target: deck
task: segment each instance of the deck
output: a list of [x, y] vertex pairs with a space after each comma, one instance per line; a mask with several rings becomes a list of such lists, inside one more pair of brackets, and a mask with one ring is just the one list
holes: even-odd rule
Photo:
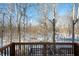
[[[27, 42], [20, 43], [16, 42], [15, 44], [14, 42], [10, 44], [5, 46], [2, 48], [0, 48], [0, 55], [3, 56], [78, 56], [79, 54], [78, 48], [79, 50], [79, 44], [75, 43], [74, 44], [72, 43], [56, 43], [55, 45], [55, 49], [54, 47], [54, 43], [46, 42], [29, 42], [25, 43]], [[74, 50], [73, 48], [74, 45]]]

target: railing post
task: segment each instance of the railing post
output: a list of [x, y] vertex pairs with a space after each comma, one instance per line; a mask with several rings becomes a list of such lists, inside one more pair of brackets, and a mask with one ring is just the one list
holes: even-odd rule
[[10, 56], [15, 56], [15, 44], [13, 42], [12, 45], [10, 47]]
[[79, 46], [76, 42], [76, 44], [74, 44], [74, 56], [79, 56]]

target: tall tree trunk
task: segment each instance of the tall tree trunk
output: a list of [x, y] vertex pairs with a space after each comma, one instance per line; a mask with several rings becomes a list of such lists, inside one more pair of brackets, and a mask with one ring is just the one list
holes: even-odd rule
[[56, 46], [55, 35], [55, 19], [53, 19], [53, 38], [54, 50], [54, 56], [56, 52]]
[[10, 15], [10, 43], [12, 43], [12, 17]]
[[[74, 23], [74, 20], [72, 20], [72, 43], [74, 44], [74, 25], [75, 27]], [[74, 55], [74, 45], [73, 45], [72, 44], [72, 49]]]
[[4, 16], [5, 14], [3, 12], [3, 16], [2, 25], [2, 36], [1, 43], [1, 47], [3, 47], [3, 43], [4, 37]]

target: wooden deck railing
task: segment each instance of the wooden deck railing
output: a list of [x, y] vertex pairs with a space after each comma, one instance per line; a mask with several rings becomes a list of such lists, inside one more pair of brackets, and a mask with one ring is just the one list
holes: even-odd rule
[[15, 43], [11, 43], [11, 44], [5, 46], [1, 48], [0, 49], [0, 55], [3, 56], [11, 56], [15, 55], [14, 49], [15, 51], [14, 44]]
[[[72, 44], [74, 43], [56, 43], [56, 52], [54, 53], [53, 43], [47, 42], [34, 42], [36, 43], [32, 42], [27, 42], [29, 43], [12, 43], [2, 48], [0, 48], [0, 55], [3, 56], [75, 56], [73, 55], [79, 56], [79, 44], [76, 43]], [[72, 47], [74, 45], [74, 53]]]

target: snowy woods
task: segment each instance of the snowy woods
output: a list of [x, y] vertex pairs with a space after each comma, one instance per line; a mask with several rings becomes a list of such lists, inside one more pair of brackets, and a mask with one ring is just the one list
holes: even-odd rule
[[[70, 41], [72, 42], [72, 24], [74, 21], [75, 27], [74, 31], [75, 33], [75, 40], [78, 40], [79, 42], [79, 20], [78, 22], [79, 16], [79, 4], [74, 4], [74, 6], [72, 3], [72, 7], [71, 9], [66, 11], [65, 15], [59, 15], [59, 12], [57, 8], [58, 8], [59, 4], [37, 4], [39, 3], [35, 4], [29, 4], [31, 3], [21, 4], [22, 3], [16, 4], [17, 3], [13, 4], [12, 3], [10, 4], [0, 4], [0, 46], [2, 47], [4, 45], [14, 42], [62, 42], [60, 41], [65, 42], [67, 39], [67, 42], [71, 42]], [[4, 7], [2, 6], [5, 5]], [[60, 7], [62, 8], [61, 5]], [[77, 7], [75, 6], [77, 5]]]

